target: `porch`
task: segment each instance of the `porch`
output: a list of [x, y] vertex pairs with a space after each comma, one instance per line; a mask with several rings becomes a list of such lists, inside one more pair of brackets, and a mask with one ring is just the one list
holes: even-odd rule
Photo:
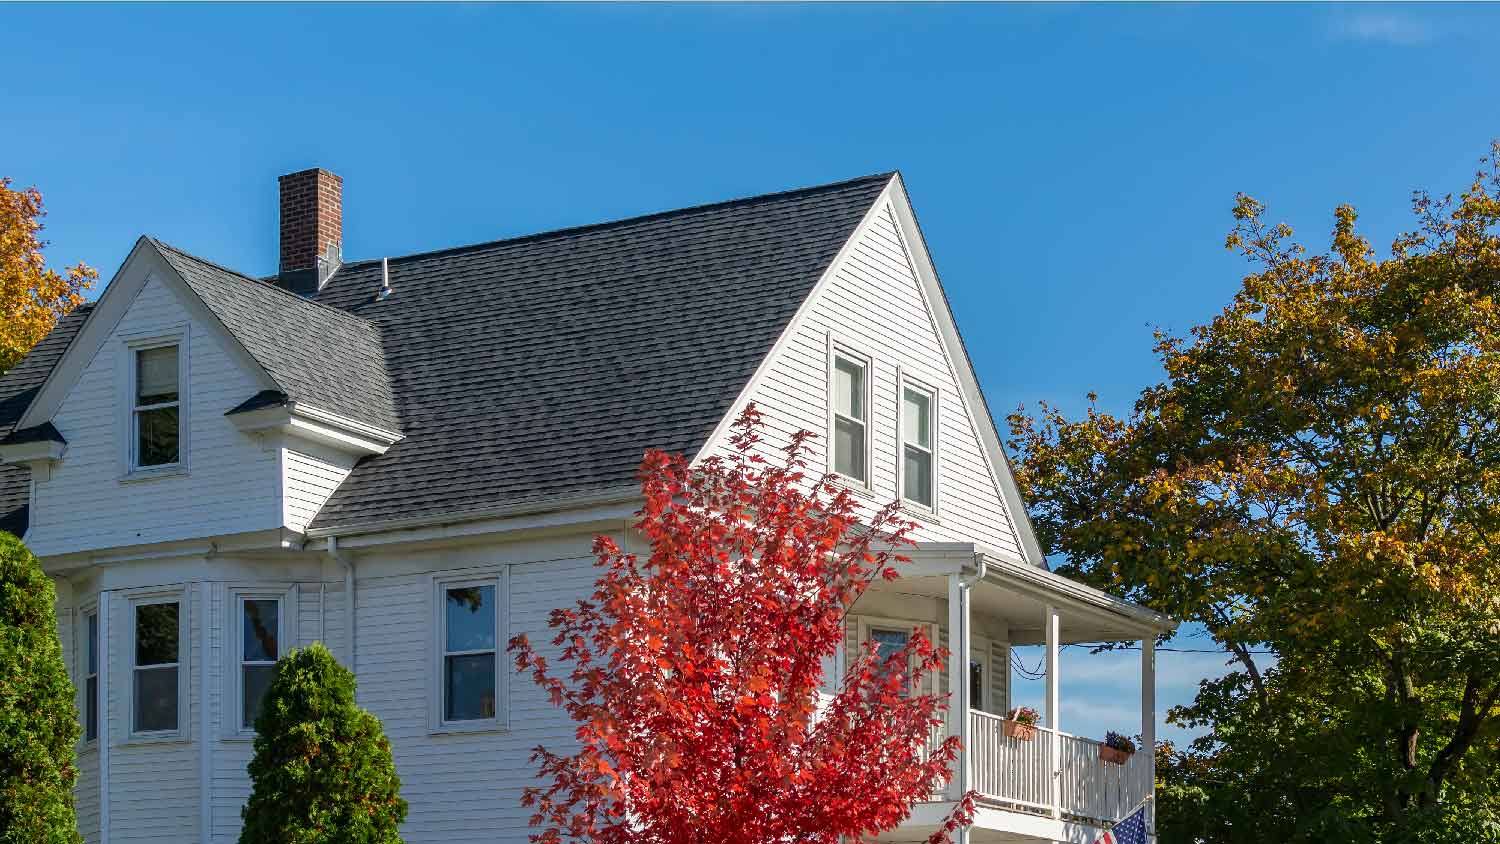
[[[965, 545], [923, 545], [899, 580], [873, 587], [854, 608], [853, 642], [902, 623], [922, 625], [950, 650], [948, 666], [929, 688], [948, 691], [951, 703], [944, 735], [958, 735], [964, 747], [948, 791], [918, 811], [891, 841], [920, 840], [925, 818], [971, 790], [979, 796], [981, 810], [966, 838], [973, 842], [1093, 841], [1099, 831], [1132, 811], [1153, 795], [1155, 726], [1154, 637], [1176, 626], [1170, 619], [1054, 574]], [[1063, 645], [1108, 641], [1139, 643], [1141, 680], [1139, 750], [1122, 761], [1102, 759], [1099, 740], [1068, 733], [1061, 721], [1059, 654]], [[1031, 730], [1006, 729], [1004, 714], [1011, 708], [1010, 647], [1041, 644], [1045, 649], [1046, 692], [1041, 721]], [[1123, 733], [1136, 732], [1131, 724], [1115, 728]]]

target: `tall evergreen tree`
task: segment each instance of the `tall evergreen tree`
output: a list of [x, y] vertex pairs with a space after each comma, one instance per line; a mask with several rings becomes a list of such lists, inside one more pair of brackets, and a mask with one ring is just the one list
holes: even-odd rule
[[243, 814], [242, 844], [401, 844], [397, 828], [405, 818], [408, 804], [399, 796], [399, 781], [388, 742], [377, 717], [355, 705], [355, 677], [319, 642], [306, 648], [293, 650], [280, 660], [256, 724], [255, 752], [248, 769], [254, 788]]
[[0, 532], [0, 844], [72, 844], [79, 842], [72, 790], [76, 777], [74, 747], [80, 732], [73, 698], [74, 689], [65, 666], [56, 626], [55, 591], [51, 580], [43, 574], [39, 562], [20, 541], [8, 533]]

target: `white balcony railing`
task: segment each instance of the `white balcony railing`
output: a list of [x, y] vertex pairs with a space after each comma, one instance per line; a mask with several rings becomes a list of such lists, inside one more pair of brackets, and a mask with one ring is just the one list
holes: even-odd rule
[[1119, 820], [1150, 795], [1153, 787], [1152, 753], [1144, 750], [1136, 752], [1122, 765], [1099, 759], [1100, 742], [1057, 732], [1058, 762], [1053, 765], [1054, 732], [1037, 726], [1031, 740], [1004, 736], [1004, 721], [999, 716], [971, 710], [969, 743], [974, 789], [989, 800], [1050, 814], [1055, 809], [1061, 815], [1102, 824]]

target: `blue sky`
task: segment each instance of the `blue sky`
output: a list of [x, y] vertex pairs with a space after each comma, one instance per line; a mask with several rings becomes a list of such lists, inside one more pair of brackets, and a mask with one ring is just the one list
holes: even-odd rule
[[[1352, 201], [1379, 245], [1405, 226], [1411, 189], [1461, 190], [1500, 124], [1492, 83], [1500, 76], [1500, 8], [1438, 5], [680, 6], [0, 6], [11, 74], [0, 141], [0, 173], [45, 192], [53, 262], [89, 261], [108, 277], [143, 232], [255, 274], [274, 271], [276, 175], [316, 165], [345, 177], [345, 256], [396, 255], [901, 168], [989, 400], [996, 413], [1047, 398], [1076, 413], [1090, 389], [1117, 412], [1160, 373], [1149, 350], [1153, 325], [1180, 332], [1208, 318], [1234, 291], [1245, 266], [1221, 248], [1235, 191], [1253, 193], [1316, 244], [1330, 228], [1333, 205]], [[1090, 655], [1072, 650], [1063, 661], [1064, 729], [1092, 735], [1137, 725], [1136, 655]], [[1159, 671], [1161, 707], [1190, 698], [1197, 679], [1220, 668], [1216, 655], [1162, 653]], [[1038, 684], [1022, 685], [1019, 700], [1040, 699]]]

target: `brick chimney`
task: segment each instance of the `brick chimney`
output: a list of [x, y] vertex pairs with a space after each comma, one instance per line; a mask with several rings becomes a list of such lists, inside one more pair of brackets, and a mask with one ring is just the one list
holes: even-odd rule
[[320, 289], [341, 264], [342, 218], [342, 178], [328, 171], [315, 168], [281, 176], [279, 180], [280, 200], [280, 255], [278, 284], [302, 295], [310, 295]]

